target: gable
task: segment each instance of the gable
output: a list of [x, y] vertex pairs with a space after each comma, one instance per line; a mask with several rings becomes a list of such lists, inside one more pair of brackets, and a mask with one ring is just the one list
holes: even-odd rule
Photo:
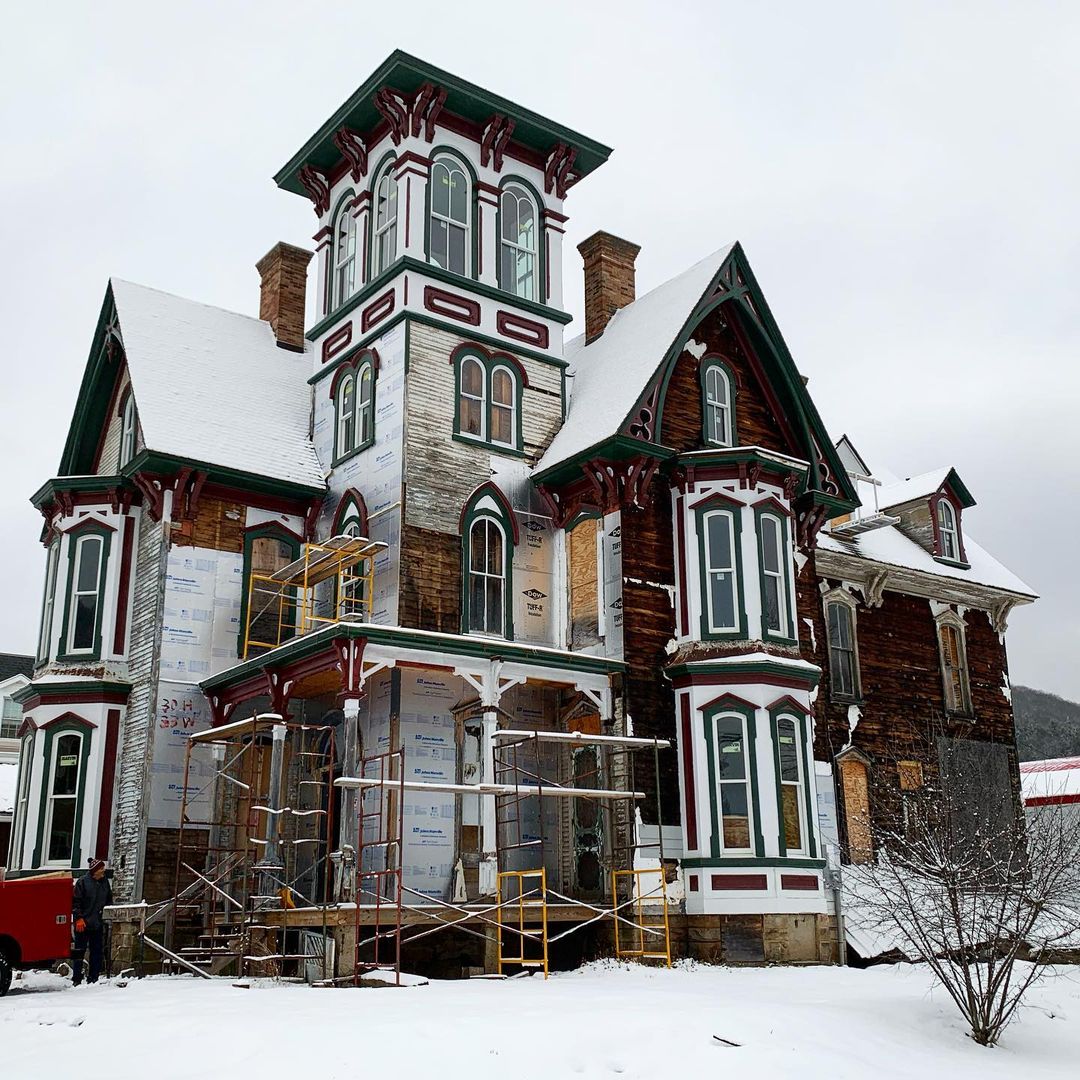
[[805, 490], [820, 504], [840, 513], [860, 503], [738, 242], [722, 250], [616, 313], [598, 340], [576, 348], [572, 358], [577, 371], [566, 422], [537, 467], [534, 478], [543, 481], [556, 477], [568, 467], [598, 454], [608, 441], [633, 441], [644, 452], [670, 452], [663, 435], [670, 383], [685, 349], [700, 346], [696, 338], [714, 311], [719, 314], [753, 371], [791, 445], [787, 451], [810, 463]]

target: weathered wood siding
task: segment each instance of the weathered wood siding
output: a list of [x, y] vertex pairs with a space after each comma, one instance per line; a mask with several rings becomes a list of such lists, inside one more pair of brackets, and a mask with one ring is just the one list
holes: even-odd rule
[[114, 868], [114, 891], [118, 901], [139, 900], [141, 859], [149, 791], [149, 765], [153, 749], [153, 728], [156, 711], [157, 677], [162, 625], [163, 577], [167, 556], [167, 544], [162, 523], [155, 522], [144, 507], [140, 516], [135, 572], [133, 580], [133, 604], [129, 654], [129, 671], [133, 686], [129, 699], [119, 752], [117, 805], [110, 858]]
[[460, 538], [453, 534], [406, 526], [402, 534], [401, 589], [399, 600], [399, 616], [402, 625], [449, 633], [461, 633], [461, 599], [462, 575]]
[[193, 520], [180, 523], [172, 532], [171, 541], [173, 545], [205, 548], [236, 553], [242, 552], [247, 510], [245, 503], [205, 495], [199, 500], [196, 514]]

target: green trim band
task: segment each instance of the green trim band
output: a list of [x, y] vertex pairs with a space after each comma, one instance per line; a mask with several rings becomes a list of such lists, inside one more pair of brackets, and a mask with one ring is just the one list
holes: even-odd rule
[[40, 510], [51, 501], [55, 501], [55, 495], [60, 492], [80, 493], [101, 491], [103, 495], [115, 489], [135, 491], [136, 487], [128, 477], [118, 475], [107, 475], [54, 477], [44, 483], [30, 498], [30, 503]]
[[756, 660], [741, 663], [698, 661], [678, 664], [666, 669], [667, 676], [671, 677], [718, 674], [758, 675], [765, 674], [775, 674], [805, 681], [807, 687], [814, 687], [820, 679], [821, 670], [811, 671], [801, 667], [796, 668], [786, 665], [778, 658], [776, 662]]
[[217, 483], [246, 488], [252, 492], [308, 501], [314, 496], [325, 496], [326, 486], [317, 486], [277, 479], [196, 460], [144, 449], [124, 467], [123, 474], [128, 477], [140, 472], [171, 474], [185, 467], [205, 471], [210, 480]]
[[92, 695], [86, 700], [93, 700], [93, 695], [112, 694], [129, 694], [133, 684], [121, 681], [88, 679], [83, 681], [77, 680], [58, 682], [38, 683], [32, 682], [11, 694], [12, 701], [22, 704], [36, 696], [45, 695], [66, 695], [83, 694]]

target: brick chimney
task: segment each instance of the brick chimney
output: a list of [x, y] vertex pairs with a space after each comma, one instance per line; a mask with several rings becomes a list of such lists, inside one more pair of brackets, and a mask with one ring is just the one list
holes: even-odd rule
[[587, 343], [602, 334], [612, 315], [635, 299], [635, 261], [641, 247], [606, 232], [598, 231], [577, 246], [584, 260], [585, 292], [585, 334]]
[[299, 352], [304, 350], [304, 333], [306, 286], [306, 268], [313, 255], [310, 251], [280, 241], [255, 264], [261, 278], [259, 318], [270, 323], [279, 347]]

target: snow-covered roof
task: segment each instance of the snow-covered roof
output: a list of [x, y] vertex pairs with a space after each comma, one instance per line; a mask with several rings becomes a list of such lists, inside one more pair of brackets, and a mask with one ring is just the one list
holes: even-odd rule
[[881, 509], [897, 506], [919, 499], [927, 499], [938, 491], [954, 471], [951, 467], [941, 467], [892, 484], [887, 484], [880, 489], [878, 495], [878, 504]]
[[113, 278], [111, 285], [146, 449], [284, 481], [317, 487], [324, 486], [324, 474], [308, 434], [310, 406], [309, 360], [304, 356], [278, 347], [268, 322]]
[[1031, 762], [1021, 762], [1020, 769], [1023, 797], [1026, 805], [1038, 805], [1053, 802], [1080, 802], [1080, 756]]
[[[9, 761], [0, 761], [0, 815], [12, 814], [14, 809], [18, 768], [17, 762]], [[4, 857], [7, 853], [0, 851], [0, 858]]]
[[1004, 590], [1034, 599], [1037, 595], [1032, 589], [977, 544], [965, 529], [964, 544], [969, 565], [967, 569], [938, 561], [925, 549], [895, 526], [890, 525], [871, 530], [849, 538], [841, 538], [823, 530], [817, 543], [820, 549], [863, 558], [891, 566], [918, 571], [922, 573], [960, 580]]
[[566, 421], [535, 468], [538, 474], [571, 458], [594, 445], [616, 434], [733, 246], [724, 247], [615, 313], [601, 336], [585, 346], [583, 335], [569, 341], [564, 352], [574, 376]]

